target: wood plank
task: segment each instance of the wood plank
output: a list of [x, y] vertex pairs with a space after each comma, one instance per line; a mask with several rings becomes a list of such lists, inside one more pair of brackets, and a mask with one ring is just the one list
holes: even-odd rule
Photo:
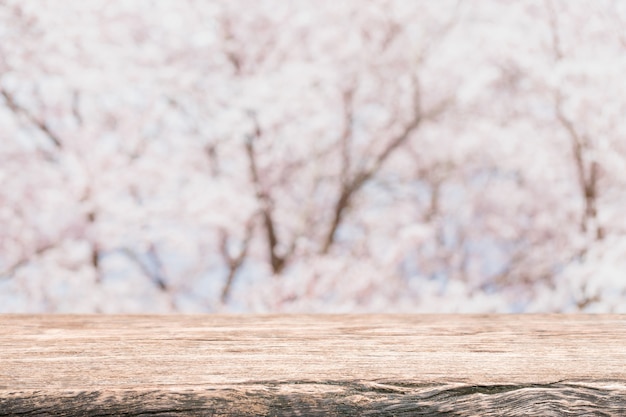
[[0, 416], [25, 415], [106, 416], [110, 415], [203, 416], [296, 416], [348, 415], [419, 416], [626, 415], [626, 316], [610, 315], [379, 315], [156, 316], [38, 316], [0, 315]]

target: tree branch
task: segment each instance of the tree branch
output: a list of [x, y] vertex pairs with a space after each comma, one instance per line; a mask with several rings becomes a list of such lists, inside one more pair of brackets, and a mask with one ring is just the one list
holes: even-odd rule
[[152, 263], [152, 268], [141, 259], [137, 253], [128, 248], [122, 248], [121, 251], [124, 254], [138, 266], [144, 275], [145, 275], [163, 292], [169, 292], [170, 289], [164, 278], [163, 269], [158, 255], [153, 245], [151, 244], [147, 253]]
[[[579, 133], [571, 120], [564, 115], [561, 104], [562, 100], [557, 92], [555, 103], [555, 111], [557, 119], [567, 132], [570, 138], [578, 179], [580, 189], [584, 204], [584, 210], [581, 221], [581, 231], [586, 233], [590, 225], [597, 217], [598, 181], [598, 173], [599, 169], [597, 161], [591, 161], [588, 167], [585, 163], [585, 157], [586, 147], [589, 141], [587, 138]], [[602, 229], [598, 227], [595, 231], [596, 239], [600, 239], [604, 236]]]
[[80, 94], [78, 90], [73, 91], [72, 100], [72, 113], [77, 123], [80, 127], [83, 123], [83, 118], [80, 111]]
[[352, 87], [343, 92], [344, 127], [340, 138], [341, 152], [342, 157], [341, 178], [342, 183], [348, 182], [349, 175], [351, 168], [351, 161], [350, 157], [353, 131], [353, 99], [354, 89]]
[[241, 251], [237, 255], [233, 256], [231, 254], [228, 250], [228, 236], [223, 228], [221, 231], [220, 251], [228, 266], [229, 270], [221, 295], [221, 301], [224, 305], [227, 302], [231, 292], [235, 276], [246, 258], [250, 242], [252, 237], [254, 225], [253, 219], [251, 219], [247, 222]]
[[0, 86], [0, 93], [4, 98], [9, 109], [16, 115], [21, 115], [26, 118], [29, 122], [40, 130], [52, 143], [58, 150], [63, 148], [61, 139], [53, 133], [46, 122], [37, 118], [29, 111], [24, 107], [18, 104], [10, 93]]
[[548, 16], [551, 35], [552, 46], [552, 50], [555, 60], [559, 61], [563, 58], [563, 54], [561, 44], [559, 33], [559, 28], [558, 15], [555, 7], [552, 0], [545, 0], [545, 5], [548, 12]]
[[[421, 87], [419, 81], [416, 75], [413, 85], [413, 105], [412, 118], [400, 133], [390, 140], [386, 147], [377, 155], [370, 167], [363, 168], [350, 179], [342, 182], [342, 188], [340, 192], [339, 197], [334, 206], [332, 220], [321, 249], [321, 254], [327, 254], [335, 241], [337, 231], [347, 210], [350, 206], [355, 194], [360, 191], [364, 184], [377, 174], [389, 157], [408, 140], [412, 133], [418, 129], [425, 116], [422, 109]], [[447, 106], [447, 102], [443, 102], [427, 113], [427, 117], [434, 117], [440, 114]]]
[[246, 141], [245, 147], [249, 162], [250, 176], [256, 191], [257, 198], [261, 204], [261, 215], [263, 219], [263, 224], [266, 234], [267, 244], [271, 267], [274, 274], [280, 274], [284, 268], [286, 261], [286, 256], [282, 256], [278, 254], [279, 242], [276, 232], [275, 221], [273, 215], [273, 201], [268, 190], [264, 189], [259, 176], [254, 145], [254, 141], [262, 135], [258, 122], [253, 115], [253, 120], [255, 128], [253, 135], [249, 135]]
[[23, 257], [5, 270], [0, 272], [0, 279], [8, 279], [12, 278], [19, 269], [34, 261], [33, 258], [38, 257], [43, 255], [47, 252], [53, 249], [57, 248], [59, 243], [50, 243], [40, 247], [30, 254]]

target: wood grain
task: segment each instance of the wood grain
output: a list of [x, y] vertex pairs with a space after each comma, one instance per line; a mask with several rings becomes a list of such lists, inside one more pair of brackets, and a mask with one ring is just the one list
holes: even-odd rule
[[422, 315], [200, 316], [34, 316], [0, 315], [0, 416], [18, 415], [109, 416], [115, 415], [194, 416], [365, 416], [370, 415], [393, 416], [620, 416], [626, 415], [626, 316], [608, 315]]

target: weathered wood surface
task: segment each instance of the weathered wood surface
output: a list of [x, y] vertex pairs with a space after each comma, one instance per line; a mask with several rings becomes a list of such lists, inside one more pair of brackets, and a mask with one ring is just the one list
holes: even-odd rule
[[0, 316], [0, 416], [107, 416], [111, 415], [196, 416], [511, 416], [626, 416], [626, 316], [604, 315], [506, 315], [484, 316], [453, 315], [225, 316], [15, 316]]

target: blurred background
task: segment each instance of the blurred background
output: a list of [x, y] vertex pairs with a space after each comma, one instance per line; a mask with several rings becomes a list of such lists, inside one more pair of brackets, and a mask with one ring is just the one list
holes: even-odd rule
[[136, 0], [104, 1], [0, 0], [0, 312], [152, 313], [164, 312], [626, 312], [626, 2], [606, 0], [439, 1], [419, 0], [278, 0], [182, 1]]

